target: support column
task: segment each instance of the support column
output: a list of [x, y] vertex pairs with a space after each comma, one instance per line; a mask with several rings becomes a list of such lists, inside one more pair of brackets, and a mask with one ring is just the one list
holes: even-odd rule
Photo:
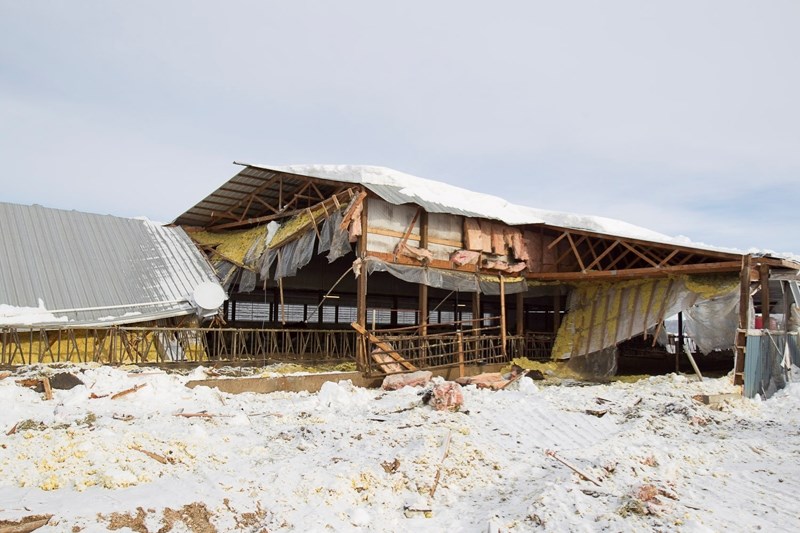
[[[367, 223], [367, 215], [368, 203], [366, 198], [362, 205], [361, 221], [362, 233], [358, 240], [357, 254], [361, 260], [359, 275], [357, 283], [357, 321], [359, 325], [365, 329], [367, 328], [367, 270], [366, 265], [368, 228]], [[359, 336], [360, 341], [357, 347], [357, 364], [360, 371], [366, 371], [367, 367], [366, 339], [362, 336]]]
[[500, 326], [501, 352], [504, 357], [507, 356], [506, 345], [506, 317], [505, 294], [505, 284], [503, 276], [499, 274], [500, 296], [500, 305], [501, 309]]
[[524, 293], [521, 292], [516, 294], [516, 336], [523, 336], [525, 331], [524, 318]]
[[[419, 322], [419, 332], [422, 337], [427, 336], [428, 316], [429, 312], [428, 305], [428, 286], [420, 283], [418, 292]], [[420, 236], [419, 247], [425, 249], [428, 245], [428, 213], [423, 210], [420, 215]]]
[[747, 337], [747, 330], [749, 326], [750, 283], [751, 265], [751, 255], [745, 255], [742, 260], [742, 266], [740, 274], [739, 322], [736, 337], [735, 348], [734, 385], [744, 385], [745, 352]]

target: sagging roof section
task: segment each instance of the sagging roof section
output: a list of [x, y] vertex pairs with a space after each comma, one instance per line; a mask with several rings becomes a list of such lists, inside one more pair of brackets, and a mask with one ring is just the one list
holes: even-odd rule
[[195, 313], [193, 294], [198, 286], [219, 283], [210, 265], [181, 228], [165, 227], [147, 220], [130, 219], [34, 206], [0, 203], [0, 325], [30, 325], [93, 326], [140, 322]]

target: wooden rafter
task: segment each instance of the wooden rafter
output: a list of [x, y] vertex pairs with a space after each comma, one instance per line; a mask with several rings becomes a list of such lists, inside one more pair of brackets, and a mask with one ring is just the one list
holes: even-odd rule
[[[599, 265], [600, 261], [608, 255], [620, 244], [619, 240], [615, 240], [612, 244], [603, 251], [600, 255], [595, 257], [595, 259], [592, 263], [587, 266], [585, 270], [592, 270], [595, 266]], [[603, 270], [602, 268], [599, 270]]]
[[621, 244], [636, 255], [641, 259], [648, 263], [653, 267], [658, 267], [658, 263], [653, 261], [646, 255], [638, 250], [632, 245], [624, 241], [621, 241]]
[[[574, 254], [578, 261], [581, 271], [585, 271], [585, 267], [583, 261], [579, 252], [578, 251], [576, 243], [573, 240], [571, 234], [567, 233], [567, 238], [570, 245]], [[584, 238], [579, 240], [579, 244]]]
[[659, 264], [660, 268], [666, 266], [669, 262], [671, 260], [679, 253], [679, 250], [674, 250], [664, 258]]
[[[285, 211], [277, 214], [268, 215], [227, 223], [210, 226], [208, 230], [222, 230], [231, 229], [268, 222], [273, 220], [287, 218], [298, 214], [305, 211], [308, 208], [302, 208], [289, 211]], [[330, 209], [335, 203], [347, 201], [354, 193], [352, 189], [346, 189], [328, 198], [331, 203], [326, 209]], [[323, 204], [329, 201], [325, 200]]]

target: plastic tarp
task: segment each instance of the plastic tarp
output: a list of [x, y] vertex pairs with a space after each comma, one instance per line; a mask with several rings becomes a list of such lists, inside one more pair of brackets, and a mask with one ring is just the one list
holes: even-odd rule
[[692, 338], [698, 348], [704, 355], [716, 350], [731, 349], [735, 343], [735, 337], [738, 324], [739, 293], [737, 289], [725, 295], [698, 303], [684, 311], [684, 324], [686, 334]]
[[[431, 287], [462, 292], [479, 292], [490, 295], [500, 295], [500, 278], [473, 273], [447, 270], [427, 267], [404, 265], [389, 263], [370, 256], [367, 260], [367, 270], [368, 274], [375, 272], [386, 272], [397, 278], [410, 283], [421, 284]], [[505, 294], [513, 294], [527, 291], [528, 286], [524, 278], [505, 278], [504, 285]]]
[[302, 268], [309, 263], [312, 258], [316, 234], [313, 230], [309, 230], [298, 239], [287, 244], [279, 248], [278, 257], [278, 263], [274, 278], [275, 280], [296, 275], [298, 270]]
[[432, 287], [463, 292], [478, 292], [480, 288], [477, 277], [473, 274], [460, 272], [453, 272], [440, 269], [403, 265], [389, 263], [373, 258], [367, 258], [367, 270], [368, 274], [375, 272], [387, 272], [393, 276], [406, 282], [426, 285]]

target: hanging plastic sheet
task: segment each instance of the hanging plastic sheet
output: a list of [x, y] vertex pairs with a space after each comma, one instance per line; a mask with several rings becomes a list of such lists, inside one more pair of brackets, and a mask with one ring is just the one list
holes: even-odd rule
[[327, 258], [328, 262], [331, 263], [340, 258], [350, 253], [352, 248], [349, 238], [349, 233], [347, 229], [342, 230], [339, 224], [333, 226], [333, 234], [331, 239], [330, 248]]
[[734, 345], [738, 324], [739, 290], [734, 290], [728, 294], [701, 302], [684, 311], [684, 317], [685, 331], [693, 340], [703, 354], [707, 354], [715, 350], [731, 349]]
[[[504, 277], [503, 289], [505, 294], [514, 294], [528, 291], [528, 285], [525, 279], [521, 277]], [[480, 275], [480, 292], [487, 295], [500, 295], [500, 282], [497, 276]]]
[[440, 269], [403, 265], [389, 263], [373, 258], [367, 258], [367, 272], [370, 274], [374, 272], [387, 272], [393, 276], [406, 282], [425, 285], [431, 287], [462, 292], [476, 292], [480, 289], [475, 275], [470, 273], [454, 272]]
[[242, 270], [238, 288], [238, 291], [242, 293], [247, 293], [252, 292], [255, 288], [257, 280], [257, 273], [248, 269], [240, 269]]
[[278, 254], [278, 263], [275, 274], [275, 280], [296, 275], [298, 270], [302, 268], [309, 263], [312, 257], [316, 235], [315, 231], [308, 231], [299, 238], [281, 247]]
[[341, 224], [343, 216], [341, 212], [338, 211], [324, 220], [320, 233], [320, 238], [318, 246], [318, 253], [321, 253], [329, 251], [335, 234]]

